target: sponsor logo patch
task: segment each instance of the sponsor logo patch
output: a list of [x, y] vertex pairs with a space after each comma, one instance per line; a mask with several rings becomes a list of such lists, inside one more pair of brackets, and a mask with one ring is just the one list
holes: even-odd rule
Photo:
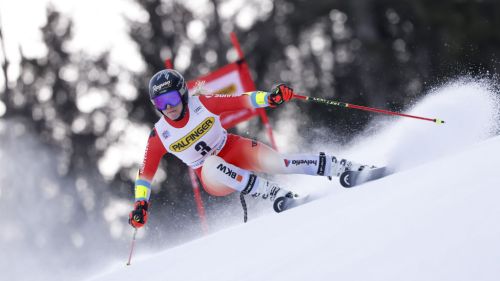
[[202, 110], [202, 106], [198, 106], [195, 110], [194, 108], [194, 113], [198, 113]]
[[237, 89], [236, 85], [233, 83], [220, 89], [213, 93], [215, 95], [231, 95], [235, 93], [236, 93]]
[[215, 117], [208, 117], [194, 129], [190, 132], [178, 140], [173, 143], [169, 146], [170, 150], [174, 152], [181, 152], [187, 149], [195, 143], [205, 135], [213, 126], [215, 122]]
[[171, 86], [171, 82], [170, 80], [165, 82], [164, 82], [158, 85], [153, 85], [153, 92], [156, 93], [161, 91], [165, 89], [170, 87]]
[[325, 153], [321, 152], [319, 158], [319, 162], [317, 174], [323, 176], [324, 176], [325, 171], [326, 167], [326, 157]]
[[301, 165], [317, 165], [318, 161], [316, 160], [292, 160], [292, 161], [285, 159], [285, 165], [288, 167], [290, 164], [298, 166]]
[[226, 175], [240, 182], [242, 181], [243, 177], [232, 170], [226, 166], [222, 164], [219, 164], [217, 167], [217, 169], [224, 173]]

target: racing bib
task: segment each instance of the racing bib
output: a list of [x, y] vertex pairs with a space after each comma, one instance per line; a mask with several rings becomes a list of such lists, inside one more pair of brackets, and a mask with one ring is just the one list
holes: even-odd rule
[[185, 163], [194, 169], [202, 166], [204, 161], [208, 156], [217, 154], [224, 147], [227, 137], [227, 131], [222, 127], [219, 116], [212, 113], [206, 108], [202, 104], [197, 96], [191, 96], [188, 101], [189, 121], [183, 128], [176, 128], [170, 125], [165, 119], [166, 117], [162, 116], [155, 126], [157, 132], [164, 146], [169, 153], [173, 154]]

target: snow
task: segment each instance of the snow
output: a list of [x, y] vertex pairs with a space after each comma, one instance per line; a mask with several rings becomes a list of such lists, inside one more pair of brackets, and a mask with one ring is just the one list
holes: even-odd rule
[[141, 239], [137, 241], [136, 253], [130, 266], [125, 266], [127, 256], [110, 266], [108, 270], [89, 279], [93, 281], [156, 280], [374, 280], [500, 280], [500, 176], [497, 171], [500, 166], [500, 136], [495, 136], [498, 132], [498, 109], [497, 98], [487, 85], [479, 82], [460, 81], [443, 86], [410, 109], [409, 114], [432, 115], [448, 122], [442, 126], [420, 121], [387, 119], [375, 121], [376, 132], [359, 138], [351, 147], [343, 152], [347, 155], [381, 164], [389, 163], [397, 172], [390, 176], [350, 189], [345, 189], [325, 179], [300, 176], [295, 183], [303, 191], [318, 193], [328, 188], [326, 195], [310, 203], [280, 214], [271, 214], [250, 219], [248, 223], [232, 226], [186, 244], [154, 254], [141, 253]]

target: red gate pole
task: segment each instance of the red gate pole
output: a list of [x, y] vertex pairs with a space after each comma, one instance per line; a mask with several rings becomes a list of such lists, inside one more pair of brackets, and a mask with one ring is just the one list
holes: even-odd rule
[[173, 69], [173, 67], [172, 60], [169, 58], [167, 58], [164, 63], [165, 67], [168, 69]]
[[195, 200], [197, 207], [198, 214], [200, 219], [202, 229], [204, 234], [208, 234], [208, 225], [206, 219], [205, 211], [203, 203], [201, 196], [200, 188], [197, 179], [197, 177], [193, 169], [189, 168], [188, 167], [189, 171], [190, 179], [192, 184], [194, 195]]
[[[202, 199], [200, 189], [195, 172], [189, 167], [188, 166], [188, 171], [193, 190], [195, 202], [197, 207], [197, 210], [203, 232], [205, 235], [208, 234], [208, 225], [207, 223], [205, 211]], [[167, 58], [164, 63], [164, 64], [167, 69], [173, 69], [172, 59], [168, 58]]]

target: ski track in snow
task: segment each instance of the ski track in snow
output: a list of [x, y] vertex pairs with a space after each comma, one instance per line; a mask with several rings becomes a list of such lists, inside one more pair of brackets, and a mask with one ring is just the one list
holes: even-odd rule
[[500, 176], [495, 174], [499, 165], [500, 137], [491, 138], [498, 132], [498, 99], [485, 82], [458, 81], [439, 88], [420, 101], [407, 113], [446, 120], [444, 125], [403, 118], [395, 120], [391, 117], [373, 123], [380, 128], [375, 134], [359, 136], [347, 149], [340, 150], [343, 157], [365, 163], [380, 165], [388, 164], [397, 174], [351, 189], [342, 189], [339, 184], [317, 177], [293, 176], [291, 187], [311, 194], [311, 186], [318, 187], [313, 193], [325, 197], [280, 214], [271, 214], [251, 220], [246, 224], [236, 225], [183, 245], [152, 255], [140, 255], [140, 242], [132, 266], [125, 267], [124, 262], [115, 263], [108, 271], [91, 280], [102, 281], [134, 280], [147, 276], [148, 280], [404, 280], [500, 280], [500, 227], [499, 220], [500, 208], [498, 203]]
[[[449, 83], [432, 91], [409, 110], [403, 113], [445, 120], [445, 124], [439, 125], [431, 122], [401, 117], [392, 117], [380, 116], [368, 126], [370, 133], [362, 134], [353, 140], [349, 146], [340, 149], [336, 146], [327, 147], [327, 151], [338, 157], [352, 160], [360, 163], [381, 166], [387, 165], [394, 172], [410, 169], [460, 151], [479, 141], [484, 140], [498, 133], [500, 126], [499, 114], [500, 110], [500, 98], [492, 89], [493, 87], [489, 81], [480, 81], [465, 78]], [[336, 190], [331, 187], [341, 186], [337, 182], [331, 183], [322, 178], [297, 175], [288, 175], [280, 178], [290, 184], [295, 191], [309, 194], [311, 185], [318, 188], [313, 192], [320, 196]], [[372, 127], [377, 129], [373, 132]]]
[[[342, 189], [337, 179], [329, 181], [324, 178], [296, 175], [278, 178], [296, 192], [308, 193], [323, 198], [281, 214], [267, 213], [263, 216], [250, 216], [250, 223], [233, 225], [186, 244], [154, 254], [141, 252], [142, 239], [138, 239], [132, 266], [126, 267], [127, 249], [117, 255], [105, 272], [89, 272], [92, 281], [157, 280], [428, 280], [500, 280], [500, 253], [499, 196], [500, 176], [495, 174], [499, 167], [500, 137], [493, 137], [499, 131], [498, 97], [488, 82], [463, 79], [449, 83], [431, 92], [405, 113], [446, 120], [446, 124], [442, 125], [406, 118], [377, 116], [366, 133], [359, 136], [348, 146], [340, 148], [336, 145], [326, 146], [331, 154], [367, 164], [387, 165], [397, 173], [386, 178], [351, 189]], [[57, 276], [71, 275], [68, 269], [58, 269]]]

